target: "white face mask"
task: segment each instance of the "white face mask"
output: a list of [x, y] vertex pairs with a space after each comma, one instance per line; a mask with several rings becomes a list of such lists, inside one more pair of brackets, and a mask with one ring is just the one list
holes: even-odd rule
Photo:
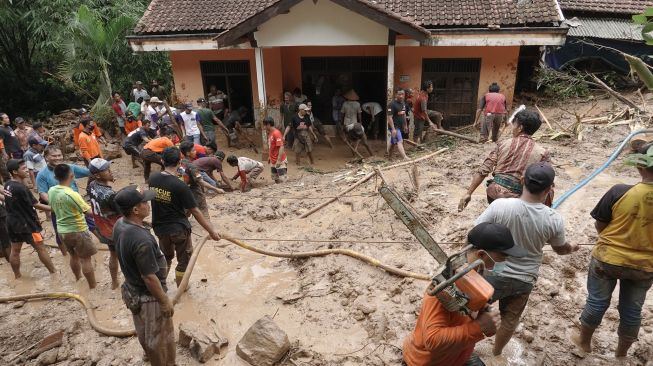
[[507, 267], [507, 265], [506, 261], [498, 262], [495, 261], [489, 254], [490, 253], [485, 252], [488, 257], [494, 262], [493, 268], [491, 269], [487, 269], [488, 272], [494, 275], [499, 275], [499, 274], [504, 272]]

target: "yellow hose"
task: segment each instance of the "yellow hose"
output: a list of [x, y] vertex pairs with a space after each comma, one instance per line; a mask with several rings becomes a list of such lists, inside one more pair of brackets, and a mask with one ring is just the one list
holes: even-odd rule
[[[413, 278], [420, 280], [430, 280], [430, 276], [407, 271], [381, 263], [376, 259], [348, 249], [325, 249], [312, 251], [291, 253], [264, 250], [250, 245], [238, 239], [233, 238], [226, 234], [221, 234], [222, 238], [245, 249], [261, 254], [269, 256], [285, 258], [298, 258], [319, 257], [334, 254], [345, 255], [362, 261], [371, 265], [382, 269], [389, 273], [399, 276]], [[113, 329], [102, 326], [98, 321], [96, 317], [92, 306], [88, 300], [79, 294], [64, 292], [48, 292], [44, 293], [37, 293], [0, 297], [0, 303], [31, 300], [58, 299], [75, 299], [85, 308], [91, 327], [98, 332], [108, 336], [121, 337], [125, 337], [132, 336], [136, 334], [134, 329]], [[192, 273], [198, 257], [201, 250], [210, 237], [208, 235], [203, 237], [193, 252], [188, 267], [173, 299], [173, 304], [177, 305], [182, 294], [186, 292], [190, 277]]]

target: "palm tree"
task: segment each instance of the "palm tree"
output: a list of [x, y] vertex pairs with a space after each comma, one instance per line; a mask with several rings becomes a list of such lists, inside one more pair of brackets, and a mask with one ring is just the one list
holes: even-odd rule
[[97, 80], [98, 86], [98, 96], [94, 107], [108, 104], [112, 93], [111, 81], [108, 69], [112, 53], [121, 47], [125, 41], [125, 36], [134, 26], [134, 19], [125, 15], [121, 15], [105, 22], [96, 14], [91, 11], [87, 6], [81, 5], [70, 26], [70, 40], [65, 44], [66, 50], [66, 59], [61, 68], [60, 73], [63, 79], [73, 84], [75, 80]]

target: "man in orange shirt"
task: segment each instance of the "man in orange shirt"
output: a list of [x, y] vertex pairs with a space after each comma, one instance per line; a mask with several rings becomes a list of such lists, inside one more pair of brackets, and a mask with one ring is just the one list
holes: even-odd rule
[[128, 110], [125, 114], [126, 116], [126, 120], [124, 126], [125, 131], [125, 135], [127, 135], [138, 128], [142, 126], [142, 122], [135, 117], [132, 112]]
[[140, 154], [140, 156], [143, 161], [145, 181], [148, 181], [150, 175], [152, 163], [157, 164], [163, 169], [163, 166], [161, 158], [161, 154], [165, 148], [174, 146], [174, 144], [170, 138], [170, 136], [175, 133], [170, 128], [161, 128], [161, 137], [149, 141], [143, 148]]
[[92, 159], [97, 158], [103, 158], [99, 143], [96, 136], [93, 132], [96, 126], [94, 121], [89, 119], [82, 120], [80, 124], [83, 128], [83, 130], [79, 135], [78, 141], [79, 145], [79, 150], [81, 155], [85, 162], [86, 167]]
[[[85, 108], [79, 110], [80, 117], [80, 121], [77, 126], [73, 128], [73, 141], [75, 146], [78, 146], [78, 141], [79, 135], [83, 130], [84, 128], [81, 121], [86, 120], [92, 120]], [[98, 127], [96, 122], [93, 133], [100, 142], [105, 143], [102, 132]]]
[[288, 163], [285, 151], [283, 136], [279, 130], [274, 127], [275, 122], [272, 117], [266, 117], [263, 121], [263, 126], [268, 136], [269, 154], [269, 162], [271, 166], [271, 178], [277, 183], [281, 183], [287, 179], [287, 167]]
[[[424, 299], [414, 331], [404, 340], [403, 349], [404, 360], [408, 366], [461, 366], [469, 362], [475, 361], [478, 357], [472, 354], [475, 344], [487, 336], [492, 336], [496, 331], [500, 318], [498, 310], [488, 307], [476, 316], [467, 316], [457, 312], [449, 312], [437, 298], [425, 292]], [[508, 228], [504, 225], [492, 223], [483, 223], [474, 227], [468, 234], [468, 243], [472, 246], [467, 253], [467, 259], [470, 264], [478, 259], [483, 260], [486, 271], [500, 270], [508, 256], [523, 257], [527, 252], [520, 246], [516, 246]]]

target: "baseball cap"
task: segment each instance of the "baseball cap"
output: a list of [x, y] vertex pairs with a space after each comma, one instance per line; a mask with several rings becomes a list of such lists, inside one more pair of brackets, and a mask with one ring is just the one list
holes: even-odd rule
[[140, 85], [144, 84], [140, 81], [136, 81], [136, 83], [134, 84]]
[[9, 159], [6, 165], [7, 170], [10, 172], [16, 171], [19, 169], [20, 165], [24, 163], [24, 160], [22, 159]]
[[95, 158], [90, 161], [88, 168], [91, 174], [94, 174], [99, 173], [106, 170], [110, 168], [111, 162], [101, 158]]
[[152, 190], [148, 190], [142, 191], [139, 187], [135, 185], [131, 185], [124, 188], [118, 191], [114, 197], [114, 202], [117, 207], [122, 213], [126, 215], [133, 207], [142, 202], [146, 202], [151, 200], [155, 198], [155, 194]]
[[206, 100], [203, 98], [198, 98], [196, 102], [199, 104], [206, 103]]
[[505, 225], [495, 223], [485, 222], [477, 225], [468, 233], [468, 242], [477, 249], [482, 249], [488, 251], [496, 251], [512, 257], [523, 257], [528, 254], [524, 248], [515, 245], [511, 232]]
[[36, 138], [37, 137], [31, 137], [28, 139], [28, 143], [30, 146], [35, 144], [39, 144], [45, 146], [49, 145], [48, 144], [48, 142], [44, 140]]
[[555, 172], [553, 168], [548, 163], [542, 162], [538, 162], [532, 164], [528, 166], [524, 174], [524, 185], [535, 188], [545, 189], [549, 187], [553, 184], [555, 177]]
[[20, 117], [16, 117], [14, 121], [16, 125], [17, 124], [21, 124], [26, 122], [24, 118]]
[[308, 106], [307, 105], [302, 103], [302, 104], [299, 105], [298, 109], [301, 110], [308, 110]]
[[162, 103], [162, 101], [157, 97], [155, 96], [150, 98], [150, 103]]

